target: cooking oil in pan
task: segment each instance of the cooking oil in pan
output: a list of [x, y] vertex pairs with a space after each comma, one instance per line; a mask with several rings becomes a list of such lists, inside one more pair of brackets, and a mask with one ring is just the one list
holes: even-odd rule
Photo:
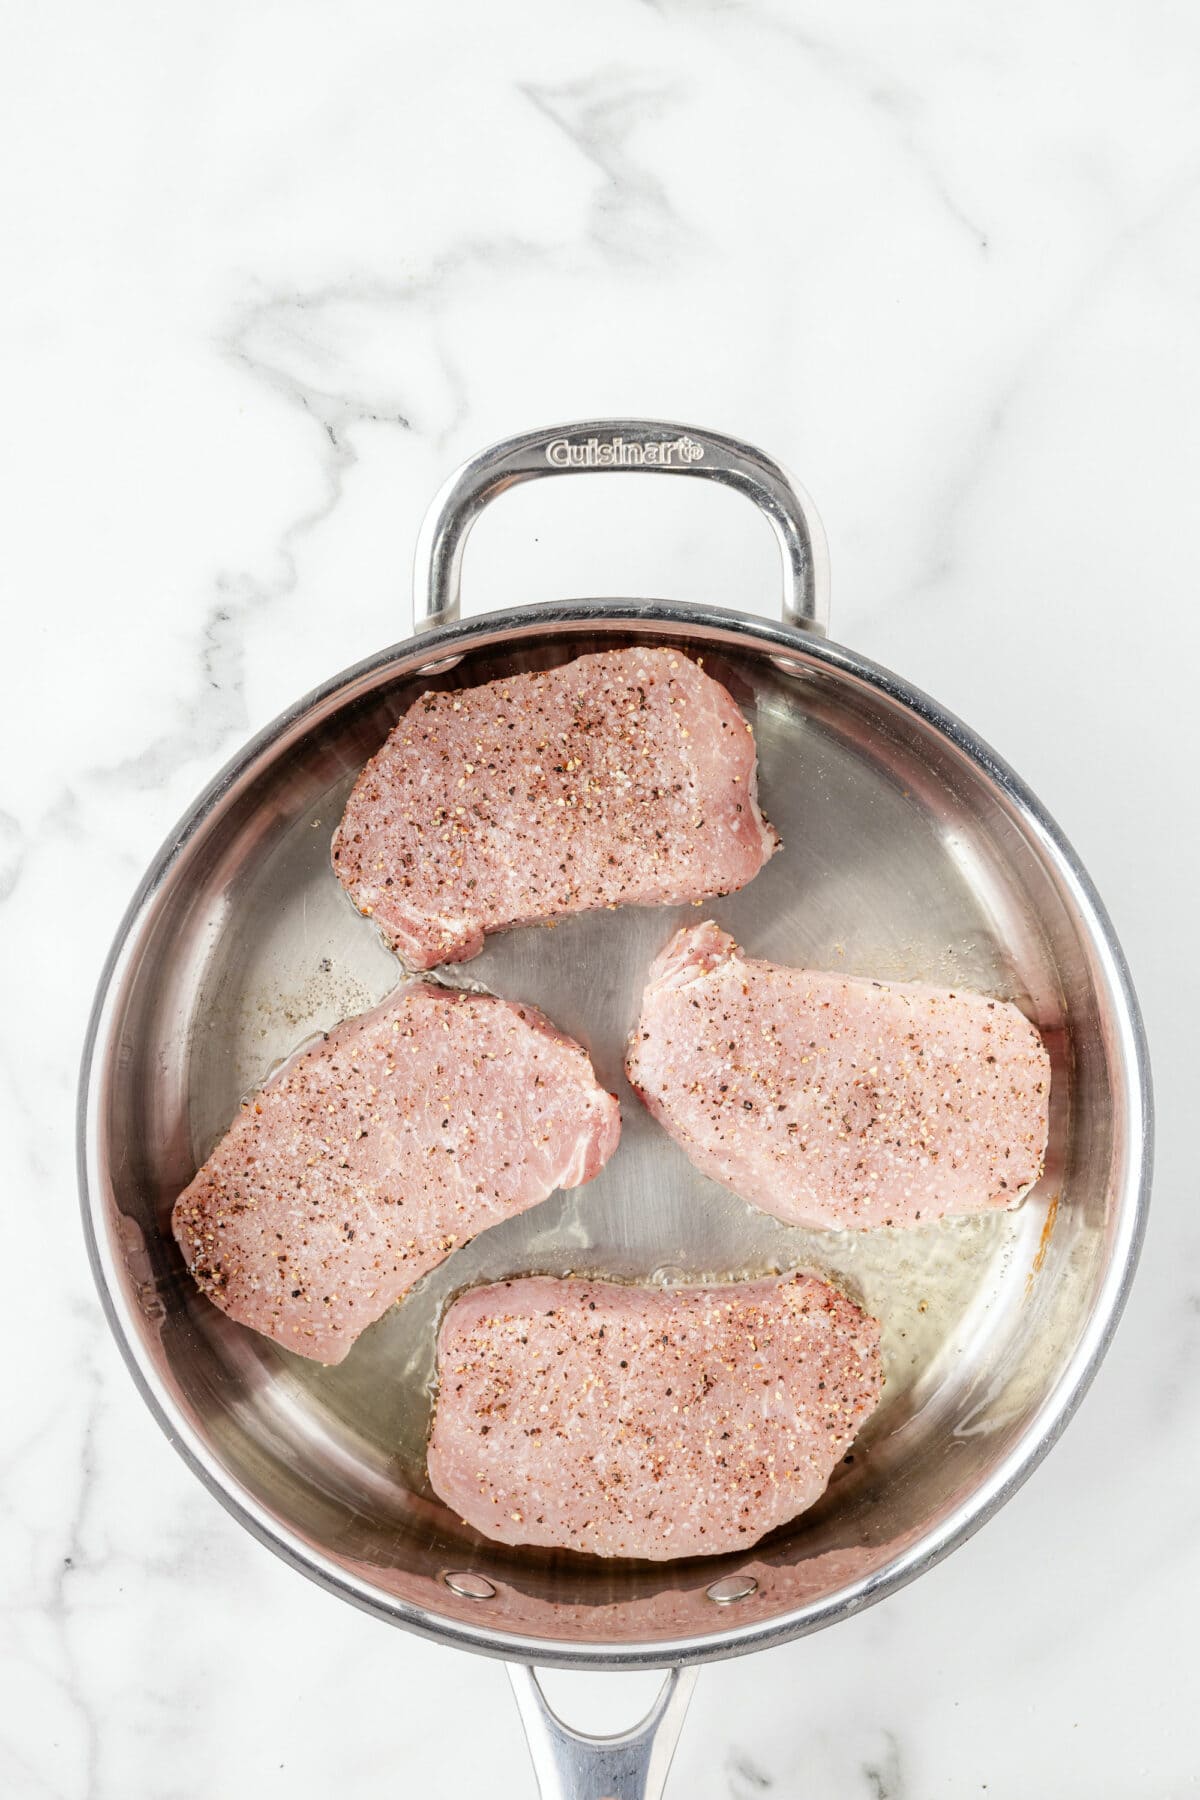
[[[710, 656], [705, 667], [729, 685], [755, 722], [763, 804], [785, 846], [746, 890], [702, 908], [624, 909], [496, 935], [479, 958], [445, 977], [533, 1003], [588, 1048], [601, 1081], [620, 1096], [624, 1132], [619, 1150], [595, 1181], [496, 1227], [457, 1251], [360, 1339], [344, 1363], [330, 1370], [264, 1344], [261, 1353], [298, 1406], [320, 1415], [319, 1431], [370, 1479], [372, 1491], [425, 1492], [424, 1451], [433, 1397], [435, 1330], [446, 1303], [463, 1288], [521, 1273], [586, 1274], [624, 1280], [722, 1281], [800, 1268], [828, 1277], [882, 1321], [885, 1397], [863, 1436], [865, 1447], [901, 1432], [933, 1406], [953, 1421], [955, 1393], [1012, 1329], [1047, 1215], [1040, 1191], [1017, 1211], [867, 1233], [809, 1232], [766, 1216], [699, 1174], [644, 1110], [624, 1078], [623, 1055], [650, 962], [679, 925], [712, 916], [753, 955], [841, 972], [964, 985], [1022, 1003], [1043, 1025], [1055, 1059], [1056, 1133], [1064, 1132], [1062, 1049], [1054, 1035], [1058, 990], [1044, 950], [1006, 889], [1003, 870], [949, 823], [950, 801], [928, 771], [903, 766], [866, 720], [822, 710], [820, 696], [766, 667], [725, 669]], [[221, 937], [202, 988], [193, 1030], [189, 1111], [194, 1158], [201, 1161], [233, 1117], [240, 1099], [307, 1039], [384, 998], [403, 973], [374, 928], [354, 911], [329, 868], [329, 842], [355, 772], [352, 767], [257, 861], [238, 900], [240, 916], [260, 926]]]

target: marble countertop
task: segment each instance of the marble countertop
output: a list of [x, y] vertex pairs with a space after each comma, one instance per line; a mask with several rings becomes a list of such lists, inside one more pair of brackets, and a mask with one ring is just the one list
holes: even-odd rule
[[[534, 1784], [502, 1669], [381, 1627], [297, 1578], [229, 1519], [179, 1462], [136, 1394], [101, 1318], [79, 1237], [73, 1167], [73, 1084], [90, 992], [125, 900], [163, 834], [239, 742], [326, 675], [406, 633], [413, 535], [429, 495], [458, 459], [508, 431], [561, 418], [628, 413], [696, 421], [761, 443], [799, 473], [823, 513], [833, 554], [833, 635], [925, 686], [1007, 755], [1066, 827], [1106, 898], [1141, 989], [1156, 1069], [1161, 1136], [1154, 1213], [1139, 1280], [1111, 1354], [1077, 1419], [1042, 1469], [984, 1532], [916, 1585], [832, 1632], [704, 1672], [668, 1792], [695, 1800], [1181, 1797], [1200, 1786], [1200, 1641], [1185, 1607], [1200, 1583], [1200, 1249], [1192, 1027], [1197, 1014], [1197, 471], [1200, 467], [1200, 19], [1165, 0], [1092, 9], [1072, 0], [997, 9], [715, 0], [413, 7], [20, 0], [6, 15], [0, 59], [6, 792], [0, 801], [5, 1244], [0, 1792], [24, 1800], [192, 1800], [243, 1795], [531, 1796]], [[773, 608], [774, 551], [750, 512], [681, 491], [651, 508], [619, 483], [520, 495], [480, 527], [467, 563], [468, 609], [571, 591], [660, 593]], [[560, 1677], [553, 1691], [581, 1723], [632, 1716], [645, 1678]]]

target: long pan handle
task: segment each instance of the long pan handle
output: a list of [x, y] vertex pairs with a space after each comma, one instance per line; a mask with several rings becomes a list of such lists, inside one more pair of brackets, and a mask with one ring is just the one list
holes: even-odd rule
[[669, 1674], [649, 1715], [625, 1733], [599, 1737], [573, 1731], [551, 1710], [532, 1666], [511, 1663], [508, 1667], [538, 1781], [541, 1800], [660, 1800], [696, 1677], [696, 1670], [675, 1668]]
[[414, 619], [416, 631], [428, 630], [458, 618], [463, 550], [472, 525], [489, 502], [515, 484], [549, 476], [589, 473], [632, 473], [704, 477], [746, 494], [766, 516], [779, 542], [783, 566], [783, 618], [794, 627], [823, 634], [828, 622], [829, 580], [828, 552], [822, 527], [809, 498], [783, 467], [749, 444], [702, 429], [649, 420], [602, 420], [547, 428], [504, 440], [472, 457], [449, 478], [431, 504], [418, 536], [414, 574]]

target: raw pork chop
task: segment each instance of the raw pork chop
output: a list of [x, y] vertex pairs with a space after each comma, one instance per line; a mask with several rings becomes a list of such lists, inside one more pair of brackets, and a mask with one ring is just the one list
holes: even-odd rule
[[684, 654], [669, 649], [630, 649], [584, 656], [562, 667], [453, 692], [428, 692], [410, 708], [356, 782], [332, 846], [335, 871], [362, 913], [373, 918], [410, 966], [421, 969], [478, 955], [486, 933], [559, 915], [622, 904], [673, 904], [730, 892], [748, 883], [779, 844], [756, 804], [756, 754], [751, 730], [728, 693]]
[[882, 1381], [878, 1324], [833, 1288], [808, 1275], [705, 1288], [649, 1289], [576, 1279], [524, 1278], [468, 1292], [448, 1309], [438, 1338], [439, 1392], [427, 1463], [433, 1488], [467, 1523], [492, 1539], [659, 1560], [743, 1549], [814, 1503], [877, 1401]]
[[343, 1359], [357, 1336], [452, 1250], [485, 1228], [593, 1178], [616, 1148], [620, 1128], [617, 1101], [599, 1086], [586, 1053], [532, 1007], [421, 983], [401, 988], [374, 1011], [338, 1025], [321, 1043], [292, 1059], [244, 1109], [173, 1208], [173, 1229], [190, 1271], [204, 1292], [230, 1316], [304, 1355], [331, 1364]]
[[653, 965], [627, 1058], [628, 1075], [650, 1110], [702, 1171], [786, 1222], [836, 1228], [896, 1226], [1015, 1204], [1041, 1174], [1048, 1132], [1049, 1059], [1035, 1027], [1012, 1005], [979, 994], [811, 972], [744, 957], [729, 935], [710, 922], [679, 931]]

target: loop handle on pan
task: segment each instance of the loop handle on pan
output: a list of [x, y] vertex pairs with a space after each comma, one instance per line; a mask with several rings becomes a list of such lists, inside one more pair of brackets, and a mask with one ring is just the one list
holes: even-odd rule
[[695, 1669], [672, 1669], [650, 1713], [629, 1731], [613, 1736], [593, 1736], [571, 1730], [549, 1707], [533, 1667], [511, 1663], [508, 1668], [543, 1800], [660, 1800], [696, 1677]]
[[464, 543], [476, 519], [490, 501], [517, 483], [554, 475], [625, 472], [706, 477], [747, 495], [769, 520], [780, 546], [783, 565], [783, 618], [788, 625], [824, 635], [829, 612], [829, 562], [824, 532], [810, 499], [783, 467], [749, 444], [697, 428], [646, 420], [603, 420], [546, 428], [501, 441], [468, 460], [446, 482], [430, 506], [418, 536], [414, 574], [414, 622], [418, 633], [458, 619]]

